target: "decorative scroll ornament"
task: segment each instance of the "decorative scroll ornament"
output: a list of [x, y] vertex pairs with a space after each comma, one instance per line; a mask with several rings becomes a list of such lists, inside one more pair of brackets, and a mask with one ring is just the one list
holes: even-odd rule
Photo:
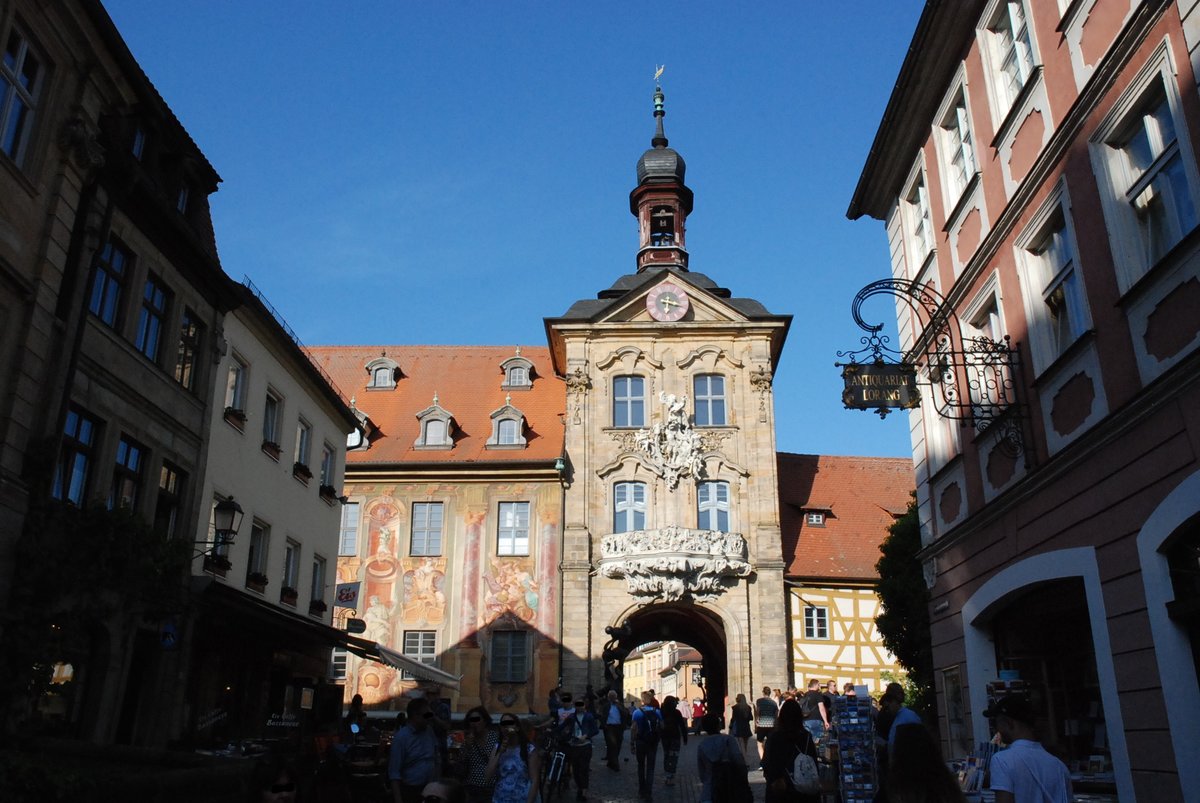
[[766, 401], [772, 385], [773, 376], [770, 370], [764, 366], [760, 366], [750, 373], [749, 378], [752, 389], [759, 394], [759, 423], [766, 423], [768, 419]]
[[626, 580], [629, 594], [639, 597], [676, 601], [689, 597], [702, 601], [714, 599], [726, 590], [726, 578], [748, 577], [752, 570], [747, 560], [747, 543], [741, 534], [670, 526], [659, 530], [636, 531], [605, 536], [601, 542], [600, 573], [605, 577]]
[[[1000, 341], [986, 336], [965, 336], [953, 307], [933, 287], [910, 280], [893, 278], [870, 283], [861, 289], [852, 303], [852, 314], [857, 325], [867, 334], [860, 338], [860, 349], [837, 352], [839, 358], [849, 358], [849, 363], [834, 363], [849, 370], [842, 375], [860, 376], [863, 371], [852, 366], [867, 365], [884, 372], [888, 366], [900, 366], [919, 377], [936, 412], [942, 418], [959, 420], [964, 427], [973, 426], [978, 432], [991, 431], [1001, 452], [1013, 457], [1024, 454], [1028, 465], [1031, 455], [1024, 447], [1024, 427], [1029, 418], [1026, 404], [1017, 396], [1021, 387], [1019, 353], [1006, 334]], [[920, 332], [912, 348], [903, 354], [890, 347], [888, 336], [882, 334], [883, 324], [869, 324], [861, 316], [862, 303], [876, 295], [890, 295], [905, 302], [911, 309]], [[912, 406], [901, 392], [893, 399], [882, 399], [877, 413], [885, 417], [891, 407]]]
[[572, 424], [581, 424], [581, 410], [583, 400], [591, 386], [590, 379], [582, 367], [577, 367], [574, 371], [566, 375], [565, 380], [568, 394], [572, 403]]
[[636, 435], [637, 450], [646, 454], [659, 475], [665, 480], [669, 489], [674, 491], [681, 477], [702, 477], [704, 469], [701, 457], [703, 448], [700, 437], [688, 424], [686, 412], [688, 400], [687, 395], [680, 397], [662, 392], [659, 399], [667, 408], [667, 419], [665, 423], [656, 423], [651, 430], [640, 430]]

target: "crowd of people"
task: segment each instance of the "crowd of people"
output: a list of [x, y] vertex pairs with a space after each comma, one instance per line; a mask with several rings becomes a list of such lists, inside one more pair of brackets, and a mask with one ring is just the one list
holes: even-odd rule
[[[603, 763], [609, 772], [621, 772], [621, 752], [626, 749], [635, 760], [639, 797], [652, 801], [660, 752], [663, 785], [675, 785], [682, 746], [702, 732], [693, 767], [683, 768], [701, 783], [700, 803], [749, 803], [752, 799], [748, 777], [761, 771], [768, 803], [818, 803], [822, 793], [818, 768], [825, 742], [836, 742], [838, 697], [857, 697], [857, 688], [813, 679], [805, 691], [764, 688], [753, 704], [741, 693], [728, 710], [727, 731], [721, 710], [707, 710], [702, 701], [665, 696], [660, 702], [650, 689], [627, 705], [614, 690], [597, 696], [590, 687], [580, 696], [556, 687], [547, 700], [547, 715], [539, 720], [505, 712], [496, 719], [481, 705], [466, 712], [461, 749], [449, 756], [444, 724], [428, 697], [410, 699], [401, 725], [393, 734], [387, 765], [388, 784], [394, 803], [534, 803], [541, 799], [543, 763], [563, 755], [579, 801], [588, 800], [595, 738], [603, 734]], [[956, 776], [946, 767], [935, 737], [918, 714], [906, 705], [904, 687], [892, 682], [870, 709], [876, 736], [876, 774], [879, 803], [959, 803], [965, 800]], [[992, 758], [990, 786], [998, 803], [1068, 803], [1072, 800], [1068, 768], [1035, 741], [1035, 711], [1027, 697], [1003, 697], [982, 714], [994, 721], [998, 737], [1009, 747]], [[286, 803], [295, 800], [296, 776], [288, 767], [274, 766], [261, 772], [259, 800]], [[347, 733], [356, 734], [366, 719], [360, 701], [354, 701], [343, 723]]]

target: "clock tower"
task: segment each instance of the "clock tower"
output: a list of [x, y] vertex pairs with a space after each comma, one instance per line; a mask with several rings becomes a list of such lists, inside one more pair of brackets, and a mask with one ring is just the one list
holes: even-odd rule
[[685, 232], [686, 217], [693, 209], [693, 193], [684, 183], [686, 165], [681, 155], [669, 146], [664, 131], [664, 96], [661, 87], [656, 87], [654, 98], [655, 133], [652, 139], [652, 147], [642, 154], [637, 163], [638, 186], [630, 193], [630, 210], [639, 219], [640, 247], [637, 254], [637, 270], [641, 272], [653, 267], [673, 267], [687, 271], [688, 259]]
[[637, 185], [630, 194], [630, 207], [640, 226], [635, 272], [621, 276], [595, 296], [577, 301], [562, 315], [544, 320], [555, 372], [566, 384], [562, 483], [564, 492], [561, 562], [562, 681], [569, 690], [622, 684], [623, 659], [637, 646], [662, 641], [688, 644], [702, 655], [706, 695], [719, 709], [731, 693], [790, 683], [772, 381], [792, 316], [773, 314], [755, 299], [739, 298], [708, 276], [690, 268], [684, 228], [694, 203], [681, 155], [669, 147], [663, 129], [664, 93], [655, 87], [653, 145], [637, 159]]

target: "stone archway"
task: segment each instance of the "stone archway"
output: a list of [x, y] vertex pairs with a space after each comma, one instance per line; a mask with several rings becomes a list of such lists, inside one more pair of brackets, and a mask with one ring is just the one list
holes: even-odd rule
[[687, 602], [654, 603], [640, 608], [628, 615], [614, 634], [618, 651], [624, 655], [640, 645], [657, 641], [675, 641], [688, 644], [702, 654], [706, 695], [710, 709], [715, 702], [718, 711], [723, 709], [729, 686], [728, 673], [727, 638], [724, 625], [717, 613]]

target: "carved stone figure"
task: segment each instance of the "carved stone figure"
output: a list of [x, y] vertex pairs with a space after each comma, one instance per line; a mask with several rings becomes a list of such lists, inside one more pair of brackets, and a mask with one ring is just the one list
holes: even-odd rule
[[701, 441], [695, 430], [688, 424], [686, 412], [688, 398], [686, 394], [680, 397], [662, 392], [659, 401], [667, 407], [666, 423], [656, 423], [651, 430], [641, 429], [636, 436], [637, 449], [647, 455], [658, 474], [664, 478], [669, 490], [674, 490], [682, 477], [702, 477], [704, 472]]
[[605, 536], [601, 541], [600, 573], [606, 577], [626, 580], [629, 593], [639, 597], [662, 598], [669, 602], [690, 597], [699, 600], [712, 599], [726, 591], [725, 578], [747, 577], [753, 570], [746, 559], [747, 549], [745, 540], [740, 534], [688, 529], [672, 525], [658, 530], [636, 531]]

